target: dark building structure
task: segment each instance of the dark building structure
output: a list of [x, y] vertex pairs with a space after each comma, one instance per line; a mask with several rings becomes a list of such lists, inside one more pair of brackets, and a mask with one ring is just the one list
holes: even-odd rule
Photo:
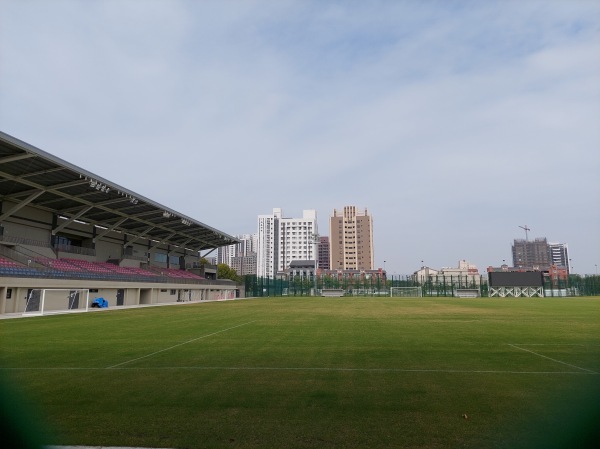
[[545, 237], [543, 238], [537, 238], [532, 241], [525, 239], [515, 239], [512, 247], [513, 267], [521, 269], [529, 269], [546, 271], [549, 267], [554, 266], [570, 271], [567, 243], [549, 243]]
[[329, 254], [330, 256], [330, 245], [328, 236], [322, 236], [319, 238], [318, 257], [318, 268], [325, 270], [330, 270]]
[[537, 268], [550, 266], [552, 262], [550, 255], [547, 239], [545, 238], [537, 238], [532, 241], [525, 239], [515, 239], [512, 248], [513, 266], [520, 268]]

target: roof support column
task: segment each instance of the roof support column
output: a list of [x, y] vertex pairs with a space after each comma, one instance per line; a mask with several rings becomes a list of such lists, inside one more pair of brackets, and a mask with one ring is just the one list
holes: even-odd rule
[[88, 206], [88, 207], [81, 210], [78, 214], [71, 218], [67, 220], [63, 223], [57, 227], [52, 230], [52, 234], [55, 235], [60, 231], [73, 222], [82, 216], [90, 210], [94, 208], [94, 206]]
[[94, 243], [99, 239], [100, 239], [106, 235], [125, 222], [129, 218], [123, 218], [123, 219], [119, 221], [110, 227], [106, 229], [102, 232], [96, 235], [93, 239]]
[[5, 213], [0, 216], [0, 222], [4, 221], [5, 219], [9, 217], [44, 193], [43, 189], [35, 192], [29, 196], [25, 199], [16, 204]]

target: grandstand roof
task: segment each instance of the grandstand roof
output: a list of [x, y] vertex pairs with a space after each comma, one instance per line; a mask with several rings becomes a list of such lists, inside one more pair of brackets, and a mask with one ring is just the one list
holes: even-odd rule
[[238, 243], [237, 239], [98, 176], [0, 131], [0, 200], [17, 201], [16, 206], [0, 213], [0, 222], [26, 205], [50, 211], [66, 218], [70, 221], [77, 220], [133, 236], [199, 251]]

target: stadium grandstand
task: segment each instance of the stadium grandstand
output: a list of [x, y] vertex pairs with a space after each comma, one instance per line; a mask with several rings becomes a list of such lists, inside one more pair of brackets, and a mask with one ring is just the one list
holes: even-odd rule
[[[89, 292], [89, 302], [101, 297], [112, 307], [172, 303], [193, 300], [231, 299], [236, 297], [236, 285], [232, 281], [216, 279], [216, 267], [202, 265], [200, 256], [217, 248], [237, 243], [237, 239], [17, 139], [0, 131], [0, 315], [28, 312], [32, 297], [48, 291]], [[44, 311], [72, 309], [67, 295], [59, 295], [40, 306]]]

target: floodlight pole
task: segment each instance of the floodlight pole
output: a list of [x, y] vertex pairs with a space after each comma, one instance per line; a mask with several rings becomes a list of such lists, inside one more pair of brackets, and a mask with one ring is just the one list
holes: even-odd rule
[[318, 258], [318, 247], [320, 235], [317, 233], [312, 234], [312, 235], [314, 246], [314, 296], [317, 296], [317, 278]]
[[384, 260], [383, 263], [383, 274], [385, 281], [385, 286], [387, 289], [387, 281], [386, 264], [386, 260]]

